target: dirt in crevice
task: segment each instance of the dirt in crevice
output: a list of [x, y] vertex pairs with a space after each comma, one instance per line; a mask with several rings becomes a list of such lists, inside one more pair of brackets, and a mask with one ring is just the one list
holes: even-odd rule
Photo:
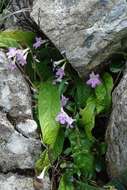
[[10, 174], [8, 173], [15, 174], [22, 176], [29, 177], [34, 177], [35, 176], [35, 172], [34, 169], [22, 169], [16, 168], [12, 170], [8, 170], [7, 172], [1, 172], [0, 170], [0, 174], [5, 175]]

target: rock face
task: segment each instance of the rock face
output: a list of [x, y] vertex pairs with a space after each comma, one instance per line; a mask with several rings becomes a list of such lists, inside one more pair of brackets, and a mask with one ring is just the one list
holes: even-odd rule
[[11, 117], [16, 118], [21, 118], [28, 117], [28, 118], [32, 117], [31, 100], [30, 92], [28, 86], [23, 77], [18, 69], [12, 72], [7, 68], [8, 66], [8, 61], [4, 53], [1, 50], [0, 55], [0, 108], [4, 111], [8, 113]]
[[0, 175], [0, 189], [3, 190], [34, 190], [33, 185], [33, 179], [29, 177], [25, 177], [15, 174], [15, 175], [10, 173], [7, 175]]
[[[7, 190], [16, 190], [14, 189], [23, 190], [33, 190], [33, 182], [32, 178], [18, 175], [14, 174], [7, 175], [1, 174], [4, 173], [13, 172], [18, 170], [22, 171], [33, 170], [34, 168], [35, 162], [38, 158], [41, 152], [41, 143], [38, 138], [37, 129], [37, 123], [33, 120], [31, 102], [31, 96], [29, 88], [20, 71], [17, 69], [14, 71], [10, 71], [8, 68], [8, 61], [4, 52], [0, 49], [0, 174], [0, 189], [2, 190], [6, 189]], [[25, 176], [25, 171], [24, 174]]]
[[33, 4], [33, 11], [31, 12], [31, 16], [38, 24], [38, 17], [40, 20], [40, 28], [52, 41], [61, 52], [65, 51], [66, 56], [69, 61], [72, 65], [79, 73], [83, 77], [89, 70], [94, 68], [98, 65], [103, 62], [111, 55], [118, 50], [122, 48], [121, 43], [121, 39], [123, 39], [127, 33], [127, 4], [126, 0], [64, 0], [35, 0]]
[[[8, 120], [5, 113], [0, 112], [0, 135], [1, 133], [0, 140], [0, 168], [1, 172], [6, 172], [17, 169], [33, 169], [35, 161], [39, 155], [40, 149], [40, 141], [36, 140], [37, 139], [27, 138], [22, 135], [22, 134], [15, 131], [14, 127]], [[29, 127], [31, 127], [30, 124]]]
[[107, 130], [106, 136], [106, 140], [108, 145], [107, 155], [106, 155], [108, 167], [108, 171], [111, 176], [117, 176], [121, 174], [127, 167], [127, 69], [122, 79], [117, 87], [114, 91], [112, 96], [113, 100], [113, 105], [112, 109], [113, 109], [110, 120]]

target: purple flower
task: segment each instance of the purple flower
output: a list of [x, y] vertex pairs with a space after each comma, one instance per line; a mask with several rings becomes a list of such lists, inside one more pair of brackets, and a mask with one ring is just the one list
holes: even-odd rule
[[64, 69], [63, 68], [59, 68], [58, 70], [57, 68], [56, 75], [56, 79], [57, 77], [56, 82], [61, 82], [63, 78], [65, 75]]
[[66, 112], [65, 113], [62, 107], [61, 109], [61, 113], [60, 111], [56, 117], [56, 121], [63, 125], [67, 125], [67, 128], [70, 128], [68, 127], [73, 128], [73, 125], [72, 125], [75, 120], [73, 118], [72, 120], [72, 116], [71, 118]]
[[10, 58], [11, 58], [15, 57], [17, 53], [17, 49], [13, 47], [11, 47], [7, 50], [9, 50], [7, 53], [7, 57]]
[[23, 50], [19, 49], [18, 48], [16, 56], [17, 60], [18, 61], [20, 65], [25, 66], [23, 65], [27, 64], [27, 61], [26, 61], [28, 53], [28, 49]]
[[63, 95], [62, 94], [61, 105], [62, 107], [66, 106], [67, 102], [68, 102], [69, 98], [67, 98]]
[[36, 49], [40, 47], [43, 43], [42, 38], [40, 37], [36, 37], [35, 39], [36, 41], [33, 45], [34, 48]]
[[24, 49], [9, 48], [9, 51], [7, 52], [7, 56], [9, 60], [10, 63], [9, 64], [8, 68], [10, 68], [10, 70], [14, 70], [16, 67], [16, 61], [21, 65], [23, 66], [28, 62], [26, 61], [29, 49], [29, 48], [22, 50]]
[[94, 74], [94, 73], [93, 71], [90, 75], [90, 79], [85, 83], [89, 85], [93, 88], [94, 88], [98, 85], [102, 83], [101, 82], [99, 78], [99, 74]]
[[58, 114], [56, 118], [56, 121], [63, 125], [66, 124], [66, 115], [62, 112], [58, 113]]

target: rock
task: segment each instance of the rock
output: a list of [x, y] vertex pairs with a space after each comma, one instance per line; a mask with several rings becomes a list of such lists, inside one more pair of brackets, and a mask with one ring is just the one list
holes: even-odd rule
[[110, 175], [110, 176], [114, 177], [119, 175], [120, 177], [121, 173], [123, 173], [126, 168], [127, 170], [127, 70], [126, 70], [122, 79], [114, 91], [112, 97], [113, 101], [112, 112], [108, 126], [106, 134], [106, 141], [108, 145], [108, 147], [106, 157], [108, 167], [108, 171]]
[[[29, 88], [27, 84], [20, 71], [17, 69], [14, 71], [10, 71], [8, 68], [8, 60], [5, 53], [1, 49], [0, 54], [0, 172], [2, 172], [0, 175], [0, 190], [34, 190], [32, 177], [27, 177], [27, 172], [34, 171], [35, 162], [38, 159], [41, 152], [41, 143], [38, 137], [37, 128], [37, 123], [33, 120], [31, 102], [31, 96]], [[43, 190], [50, 190], [49, 186], [50, 182], [49, 178], [45, 178], [43, 186]], [[21, 177], [20, 172], [23, 172]], [[17, 171], [20, 174], [16, 174]], [[9, 173], [6, 176], [5, 173]], [[31, 176], [33, 175], [28, 174]], [[9, 172], [14, 172], [12, 173]]]
[[40, 18], [40, 22], [39, 20], [41, 30], [46, 34], [61, 52], [65, 51], [66, 56], [69, 61], [72, 65], [78, 72], [82, 77], [90, 70], [95, 68], [96, 66], [105, 61], [114, 53], [118, 50], [122, 48], [121, 41], [127, 34], [127, 4], [126, 0], [112, 0], [114, 1], [106, 0], [54, 0], [36, 0], [33, 4], [33, 11], [31, 12], [31, 16], [38, 24], [38, 18]]
[[34, 169], [35, 162], [39, 157], [41, 150], [41, 144], [40, 140], [34, 138], [38, 137], [37, 131], [37, 123], [33, 120], [31, 102], [31, 96], [29, 88], [24, 78], [18, 68], [14, 71], [10, 71], [8, 68], [8, 60], [5, 53], [1, 49], [0, 54], [0, 172], [6, 172], [11, 171], [17, 169]]
[[1, 111], [0, 114], [0, 135], [1, 133], [0, 140], [0, 171], [2, 172], [6, 172], [17, 169], [34, 169], [34, 165], [36, 160], [38, 159], [41, 149], [41, 145], [40, 141], [32, 138], [27, 138], [23, 136], [15, 130], [13, 125], [9, 122], [6, 116], [6, 114], [3, 114]]
[[6, 175], [0, 174], [0, 189], [3, 190], [34, 190], [33, 183], [33, 179], [29, 177], [22, 176], [15, 174], [10, 173]]
[[28, 119], [24, 120], [26, 121], [22, 121], [17, 124], [16, 127], [17, 130], [26, 137], [38, 138], [39, 135], [37, 133], [37, 124], [34, 120]]
[[9, 173], [5, 175], [4, 174], [0, 174], [0, 190], [51, 190], [49, 183], [49, 179], [50, 178], [46, 177], [43, 179], [45, 180], [42, 186], [40, 187], [42, 188], [34, 188], [38, 186], [33, 185], [36, 183], [33, 183], [34, 181], [32, 177], [28, 177], [21, 175], [23, 176], [16, 174]]
[[0, 108], [4, 111], [8, 113], [11, 117], [20, 119], [21, 118], [32, 118], [31, 98], [30, 90], [29, 89], [28, 85], [25, 80], [21, 73], [18, 69], [14, 70], [13, 72], [8, 69], [8, 61], [4, 52], [0, 51]]

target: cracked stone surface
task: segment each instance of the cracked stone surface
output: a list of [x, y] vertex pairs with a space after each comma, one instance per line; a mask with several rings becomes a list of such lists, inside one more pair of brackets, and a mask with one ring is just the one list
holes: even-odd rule
[[15, 174], [10, 173], [6, 175], [0, 174], [0, 189], [3, 190], [34, 190], [33, 183], [33, 179], [29, 177], [19, 176], [21, 175]]
[[121, 39], [125, 38], [127, 31], [127, 4], [126, 0], [104, 0], [106, 1], [98, 0], [44, 0], [35, 0], [33, 4], [33, 11], [31, 12], [31, 16], [38, 24], [38, 18], [41, 20], [39, 21], [41, 30], [46, 34], [61, 52], [65, 51], [66, 56], [69, 61], [72, 65], [78, 72], [82, 77], [90, 70], [95, 68], [96, 66], [105, 61], [115, 52], [123, 47], [121, 44]]
[[26, 137], [27, 137], [30, 138], [28, 137], [38, 138], [39, 136], [37, 133], [37, 124], [34, 120], [30, 119], [26, 119], [25, 121], [22, 121], [17, 124], [16, 127], [17, 130]]
[[108, 168], [108, 173], [113, 177], [117, 176], [124, 172], [125, 169], [126, 171], [127, 165], [127, 68], [122, 79], [119, 84], [114, 91], [112, 96], [113, 104], [112, 110], [113, 110], [111, 115], [106, 134], [106, 139], [108, 146], [106, 157]]
[[[6, 189], [7, 190], [33, 190], [33, 178], [25, 176], [25, 171], [34, 169], [35, 161], [38, 159], [41, 152], [41, 143], [38, 137], [37, 128], [37, 123], [33, 120], [31, 102], [31, 96], [29, 87], [21, 73], [17, 68], [15, 71], [10, 71], [8, 68], [8, 60], [5, 53], [0, 49], [0, 173], [1, 171], [0, 178], [0, 189], [2, 190]], [[4, 173], [10, 173], [11, 171], [15, 171], [20, 170], [24, 171], [24, 176], [17, 175], [13, 173], [14, 174], [6, 174]]]

